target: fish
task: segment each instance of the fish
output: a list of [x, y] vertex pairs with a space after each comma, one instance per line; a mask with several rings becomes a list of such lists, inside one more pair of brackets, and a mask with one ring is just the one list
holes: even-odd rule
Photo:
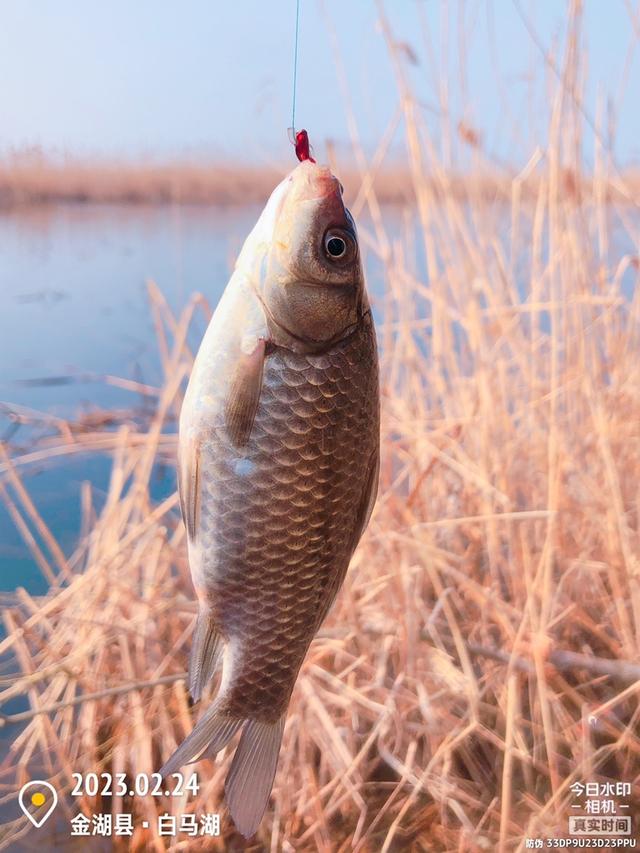
[[365, 283], [356, 226], [343, 201], [343, 187], [329, 168], [305, 159], [274, 190], [242, 248], [229, 281], [208, 326], [195, 359], [180, 413], [178, 449], [178, 490], [186, 532], [189, 566], [199, 608], [189, 661], [189, 690], [196, 703], [222, 663], [218, 693], [192, 730], [159, 772], [164, 776], [203, 758], [212, 758], [242, 731], [225, 783], [225, 799], [236, 828], [248, 839], [256, 832], [266, 810], [273, 785], [289, 701], [307, 650], [341, 587], [352, 556], [371, 515], [378, 489], [380, 446], [379, 368], [375, 329]]

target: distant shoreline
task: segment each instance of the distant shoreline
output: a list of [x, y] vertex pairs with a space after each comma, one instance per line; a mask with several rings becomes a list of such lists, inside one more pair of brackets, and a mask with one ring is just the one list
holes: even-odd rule
[[[277, 182], [294, 164], [290, 163], [277, 167], [243, 167], [237, 164], [194, 162], [145, 163], [106, 161], [93, 163], [66, 159], [59, 162], [40, 156], [21, 156], [0, 160], [0, 211], [50, 203], [228, 205], [263, 203]], [[519, 182], [515, 173], [428, 174], [423, 184], [436, 199], [451, 196], [458, 198], [512, 198], [516, 185], [521, 200], [536, 199], [541, 189], [540, 177], [535, 173]], [[640, 204], [640, 170], [628, 170], [620, 180], [607, 179], [595, 181], [592, 175], [579, 175], [565, 168], [559, 175], [559, 186], [563, 197], [587, 200], [591, 198], [613, 202]], [[382, 166], [368, 181], [380, 203], [412, 204], [415, 200], [412, 176], [408, 166]], [[345, 169], [334, 167], [344, 186], [349, 203], [366, 191], [362, 177], [352, 166]]]

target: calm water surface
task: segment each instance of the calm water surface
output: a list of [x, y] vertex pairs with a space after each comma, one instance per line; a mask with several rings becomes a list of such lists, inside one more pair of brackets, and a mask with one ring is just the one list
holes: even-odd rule
[[[193, 292], [202, 292], [214, 308], [228, 280], [237, 253], [260, 212], [261, 206], [230, 208], [72, 205], [41, 207], [15, 213], [0, 212], [0, 439], [27, 446], [29, 435], [24, 426], [16, 429], [9, 416], [11, 408], [23, 407], [68, 418], [96, 408], [129, 408], [142, 404], [140, 396], [100, 381], [107, 374], [136, 379], [157, 386], [162, 376], [146, 283], [153, 278], [174, 312], [179, 312]], [[66, 553], [72, 551], [79, 532], [81, 482], [91, 481], [94, 504], [98, 509], [108, 484], [111, 462], [108, 454], [87, 454], [20, 469], [34, 502]], [[0, 499], [0, 592], [23, 586], [33, 593], [44, 593], [47, 585]], [[158, 470], [154, 473], [153, 496], [159, 500], [175, 488], [174, 471]], [[367, 261], [370, 290], [381, 292], [382, 279], [373, 256]], [[204, 332], [205, 320], [199, 311], [192, 325], [190, 343], [195, 351]]]
[[[158, 385], [163, 380], [145, 282], [153, 278], [176, 313], [195, 290], [203, 293], [214, 308], [225, 286], [237, 254], [261, 207], [225, 208], [68, 205], [40, 207], [18, 213], [0, 212], [0, 402], [67, 417], [96, 408], [130, 408], [141, 404], [139, 396], [99, 381], [106, 373]], [[23, 469], [27, 486], [43, 517], [67, 553], [72, 550], [80, 530], [80, 483], [89, 480], [92, 485], [95, 506], [99, 507], [108, 483], [111, 461], [108, 455], [90, 454]], [[33, 593], [45, 592], [47, 586], [0, 499], [0, 592], [23, 586]], [[363, 249], [370, 293], [380, 297], [384, 286], [379, 261]], [[25, 428], [17, 429], [0, 405], [0, 440], [27, 441]], [[156, 470], [153, 482], [153, 497], [160, 498], [174, 490], [174, 471]], [[634, 251], [633, 240], [614, 223], [613, 259]], [[404, 214], [397, 210], [385, 212], [385, 224], [392, 237], [405, 230]], [[482, 225], [496, 235], [507, 236], [509, 224], [508, 210]], [[425, 268], [421, 247], [413, 224], [408, 243], [419, 267]], [[190, 343], [195, 351], [206, 325], [200, 313], [192, 326]], [[623, 282], [623, 290], [630, 296], [636, 279], [630, 267]], [[526, 298], [527, 281], [518, 282], [521, 295]]]
[[[214, 307], [228, 279], [235, 255], [259, 212], [258, 208], [223, 209], [137, 208], [72, 206], [43, 208], [17, 214], [0, 213], [0, 402], [67, 417], [99, 407], [129, 407], [141, 404], [138, 396], [100, 381], [105, 373], [157, 384], [162, 379], [146, 286], [147, 279], [155, 280], [171, 307], [178, 312], [193, 291], [201, 291]], [[87, 454], [51, 464], [22, 469], [35, 504], [67, 553], [77, 540], [80, 517], [80, 483], [88, 479], [92, 484], [97, 506], [108, 483], [110, 457]], [[0, 590], [11, 590], [20, 585], [37, 594], [47, 586], [0, 500]], [[21, 442], [24, 428], [15, 431], [5, 409], [0, 412], [0, 438]], [[173, 472], [159, 472], [154, 479], [155, 497], [161, 497], [174, 489]], [[195, 347], [204, 329], [204, 320], [196, 320], [191, 333]]]

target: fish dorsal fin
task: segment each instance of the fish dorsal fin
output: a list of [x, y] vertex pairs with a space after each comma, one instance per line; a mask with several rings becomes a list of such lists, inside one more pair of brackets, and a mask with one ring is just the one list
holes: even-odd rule
[[200, 444], [197, 438], [191, 436], [180, 440], [178, 456], [178, 489], [183, 520], [190, 540], [194, 542], [199, 518], [200, 496]]
[[264, 337], [248, 335], [241, 341], [241, 352], [231, 381], [225, 409], [225, 424], [231, 440], [237, 448], [246, 444], [249, 438], [258, 407], [263, 377], [264, 361], [267, 350], [267, 342]]
[[369, 463], [366, 482], [365, 483], [354, 530], [355, 541], [353, 547], [355, 549], [369, 522], [377, 497], [380, 467], [380, 460], [377, 448], [373, 453]]
[[[380, 464], [378, 447], [370, 455], [367, 468], [366, 479], [351, 531], [351, 537], [349, 547], [349, 558], [353, 554], [368, 523], [374, 507], [377, 495], [378, 487]], [[318, 597], [314, 632], [318, 629], [329, 611], [344, 580], [347, 567], [345, 566], [342, 572], [335, 572], [327, 578], [326, 582], [317, 588]]]

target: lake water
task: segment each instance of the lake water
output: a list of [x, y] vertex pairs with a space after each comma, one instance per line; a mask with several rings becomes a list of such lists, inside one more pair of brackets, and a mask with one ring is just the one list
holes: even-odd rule
[[[110, 374], [157, 384], [162, 380], [146, 287], [147, 279], [154, 279], [174, 310], [179, 310], [193, 291], [201, 291], [214, 307], [228, 279], [235, 255], [259, 212], [258, 208], [221, 209], [156, 207], [147, 209], [91, 206], [42, 207], [26, 213], [0, 215], [0, 401], [66, 417], [97, 407], [130, 407], [140, 402], [134, 393], [105, 384], [99, 377]], [[72, 548], [78, 536], [80, 485], [84, 479], [92, 482], [97, 503], [108, 482], [110, 463], [108, 456], [88, 455], [21, 470], [37, 507], [67, 553]], [[45, 592], [46, 584], [0, 500], [0, 590], [10, 591], [20, 584], [33, 593]], [[25, 428], [16, 431], [6, 409], [0, 412], [0, 438], [21, 442]], [[173, 472], [153, 483], [158, 497], [174, 489]], [[194, 346], [204, 329], [204, 320], [193, 323]]]
[[[146, 283], [153, 278], [175, 313], [185, 305], [192, 292], [202, 292], [214, 308], [227, 282], [237, 253], [260, 212], [260, 206], [219, 208], [166, 206], [155, 207], [90, 205], [41, 206], [20, 212], [0, 212], [0, 440], [10, 439], [14, 446], [28, 446], [29, 433], [23, 426], [17, 430], [9, 415], [18, 406], [68, 418], [95, 408], [128, 408], [141, 403], [140, 396], [100, 381], [105, 374], [137, 379], [155, 386], [163, 381]], [[81, 482], [91, 481], [95, 507], [108, 484], [111, 462], [109, 455], [89, 454], [21, 468], [28, 490], [41, 514], [67, 554], [73, 549], [79, 532]], [[47, 585], [0, 498], [0, 593], [22, 586], [34, 594], [45, 593]], [[153, 497], [160, 499], [175, 488], [174, 471], [159, 471], [153, 482]], [[373, 256], [367, 261], [369, 290], [380, 292], [382, 279]], [[199, 311], [192, 325], [190, 344], [195, 352], [206, 324]], [[395, 231], [401, 226], [395, 214]]]
[[[108, 374], [160, 384], [161, 373], [146, 284], [152, 278], [176, 312], [196, 290], [204, 294], [214, 308], [227, 281], [239, 248], [260, 212], [260, 207], [220, 208], [166, 206], [159, 207], [70, 205], [37, 207], [25, 212], [0, 212], [0, 401], [66, 417], [97, 407], [130, 407], [141, 402], [133, 393], [106, 384], [98, 377]], [[56, 463], [22, 468], [28, 489], [45, 520], [66, 552], [71, 552], [79, 532], [81, 482], [90, 480], [97, 507], [108, 482], [111, 462], [107, 454], [68, 457]], [[20, 584], [33, 593], [46, 592], [46, 583], [0, 499], [0, 591], [10, 591]], [[611, 268], [623, 254], [637, 250], [626, 232], [615, 224]], [[0, 437], [19, 444], [27, 435], [23, 427], [16, 432], [6, 410], [0, 407]], [[382, 277], [372, 253], [365, 253], [369, 290], [376, 296], [382, 293]], [[173, 471], [159, 471], [153, 483], [154, 497], [161, 498], [175, 488]], [[384, 217], [391, 234], [397, 236], [407, 223], [396, 209]], [[498, 236], [508, 233], [508, 212], [503, 209], [487, 227]], [[196, 349], [204, 328], [204, 319], [198, 318], [192, 329], [191, 348]], [[630, 296], [636, 277], [631, 267], [623, 278], [623, 290]], [[424, 267], [420, 240], [410, 239], [418, 268]], [[524, 298], [528, 283], [519, 283]]]
[[[261, 211], [259, 206], [236, 208], [63, 205], [39, 207], [19, 212], [0, 211], [0, 441], [10, 441], [13, 453], [31, 447], [34, 429], [16, 425], [10, 414], [24, 407], [42, 413], [75, 419], [80, 412], [95, 409], [128, 409], [142, 405], [141, 395], [104, 383], [104, 375], [132, 378], [155, 386], [162, 383], [162, 372], [147, 289], [148, 280], [153, 279], [176, 314], [195, 291], [203, 294], [214, 309], [227, 282], [240, 247]], [[99, 508], [106, 493], [111, 469], [111, 454], [72, 455], [19, 468], [35, 506], [67, 555], [77, 544], [81, 521], [80, 502], [82, 482], [90, 481], [94, 507]], [[48, 585], [0, 497], [0, 595], [24, 586], [33, 595], [45, 594]], [[157, 466], [152, 476], [152, 497], [158, 501], [175, 490], [175, 470]], [[197, 311], [191, 327], [189, 344], [195, 352], [205, 328], [205, 317]], [[2, 703], [3, 714], [19, 713], [28, 709], [28, 698], [20, 695]], [[0, 731], [0, 757], [4, 755], [20, 726], [9, 726]], [[17, 817], [15, 799], [0, 803], [0, 820]], [[368, 266], [380, 293], [381, 278], [372, 257]], [[17, 841], [11, 849], [28, 849]]]

